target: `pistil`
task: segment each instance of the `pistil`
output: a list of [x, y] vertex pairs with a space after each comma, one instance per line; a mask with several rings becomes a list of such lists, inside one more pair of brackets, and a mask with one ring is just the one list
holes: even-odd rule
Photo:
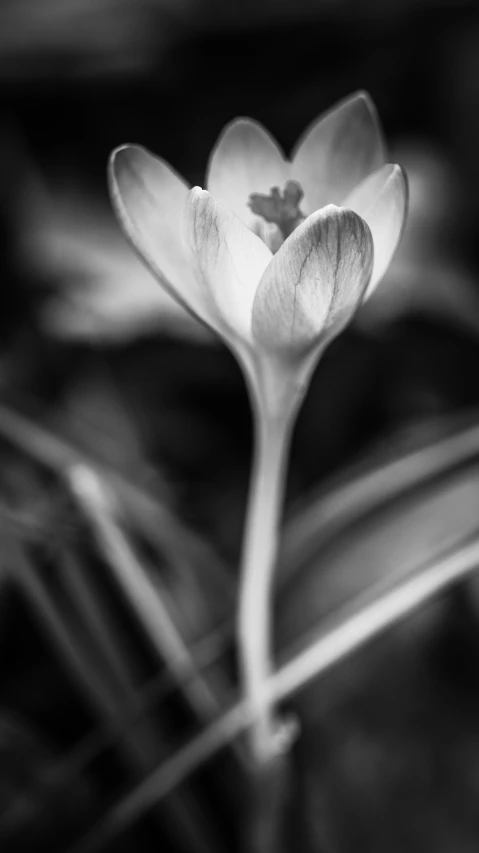
[[277, 187], [272, 187], [269, 194], [254, 193], [249, 196], [248, 205], [253, 213], [262, 217], [265, 221], [276, 225], [281, 233], [283, 240], [287, 238], [302, 221], [306, 218], [300, 209], [300, 203], [305, 195], [299, 183], [293, 180], [288, 180], [282, 191]]

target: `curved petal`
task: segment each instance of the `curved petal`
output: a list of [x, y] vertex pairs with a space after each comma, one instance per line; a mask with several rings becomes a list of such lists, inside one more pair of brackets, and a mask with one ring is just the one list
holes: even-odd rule
[[369, 297], [385, 274], [400, 240], [405, 225], [408, 203], [408, 186], [406, 176], [400, 166], [388, 164], [364, 180], [343, 202], [343, 206], [352, 210], [363, 218], [368, 224], [372, 232], [374, 244], [374, 262], [372, 276], [364, 298]]
[[167, 291], [181, 304], [202, 320], [210, 322], [209, 312], [200, 284], [196, 281], [182, 229], [185, 202], [189, 189], [188, 185], [166, 162], [139, 146], [126, 145], [115, 150], [110, 157], [109, 168], [110, 189], [113, 206], [124, 231], [137, 251]]
[[364, 92], [359, 92], [339, 102], [336, 106], [321, 116], [307, 129], [295, 147], [292, 156], [292, 177], [300, 183], [305, 193], [304, 203], [308, 214], [328, 204], [340, 204], [344, 198], [361, 181], [384, 163], [385, 157], [383, 139], [375, 107], [369, 95]]
[[208, 192], [196, 187], [189, 194], [186, 207], [186, 221], [187, 237], [194, 253], [199, 271], [213, 298], [219, 312], [229, 328], [246, 340], [251, 341], [251, 322], [252, 306], [258, 282], [272, 257], [271, 251], [231, 210], [216, 201]]
[[297, 228], [273, 257], [259, 284], [253, 306], [253, 334], [256, 340], [268, 350], [279, 354], [283, 351], [301, 354], [320, 344], [325, 344], [342, 330], [361, 302], [371, 274], [373, 257], [372, 235], [366, 223], [352, 211], [330, 205], [311, 215]]
[[226, 204], [245, 222], [249, 225], [254, 218], [248, 206], [249, 195], [253, 193], [269, 193], [270, 189], [275, 186], [282, 188], [290, 176], [290, 166], [273, 137], [258, 123], [248, 118], [238, 118], [224, 128], [212, 152], [208, 166], [206, 184], [208, 190], [217, 200]]

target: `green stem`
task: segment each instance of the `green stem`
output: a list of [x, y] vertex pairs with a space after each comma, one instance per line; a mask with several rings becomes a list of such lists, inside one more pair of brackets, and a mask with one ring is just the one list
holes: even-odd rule
[[253, 710], [254, 720], [250, 732], [251, 751], [257, 768], [266, 767], [278, 752], [278, 725], [274, 718], [274, 707], [265, 695], [265, 687], [273, 671], [271, 645], [272, 585], [277, 552], [280, 519], [283, 501], [292, 419], [283, 412], [279, 415], [270, 414], [264, 405], [257, 404], [255, 414], [255, 447], [243, 541], [238, 627], [239, 652], [245, 696]]

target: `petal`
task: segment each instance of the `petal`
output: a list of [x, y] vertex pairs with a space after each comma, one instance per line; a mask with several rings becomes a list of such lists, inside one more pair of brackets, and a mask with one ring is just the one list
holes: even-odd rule
[[343, 203], [343, 206], [352, 210], [363, 218], [368, 224], [372, 232], [374, 245], [374, 261], [372, 274], [365, 298], [369, 297], [385, 273], [401, 238], [406, 218], [408, 203], [408, 187], [405, 172], [397, 165], [387, 164], [371, 175], [354, 190]]
[[163, 160], [154, 156], [143, 147], [126, 145], [116, 149], [111, 155], [109, 167], [110, 188], [113, 206], [123, 228], [134, 247], [168, 292], [181, 304], [201, 319], [209, 323], [209, 313], [200, 284], [196, 281], [188, 250], [183, 238], [183, 223], [184, 205], [189, 189], [185, 181]]
[[331, 205], [311, 215], [292, 234], [274, 256], [259, 284], [253, 307], [253, 335], [267, 350], [279, 353], [283, 351], [303, 354], [317, 344], [324, 344], [338, 334], [350, 319], [361, 301], [371, 273], [373, 256], [372, 236], [366, 223], [353, 212]]
[[195, 255], [198, 269], [212, 296], [220, 314], [230, 328], [249, 341], [251, 337], [251, 325], [252, 305], [258, 283], [273, 254], [262, 241], [229, 209], [216, 201], [210, 193], [195, 187], [189, 194], [186, 207], [186, 222], [187, 238]]
[[385, 158], [383, 141], [378, 118], [373, 102], [367, 93], [359, 92], [342, 101], [312, 124], [301, 137], [292, 154], [292, 177], [300, 183], [305, 193], [304, 205], [308, 214], [328, 204], [340, 204], [345, 197], [361, 181], [384, 163]]
[[234, 212], [249, 225], [253, 216], [247, 204], [250, 193], [269, 193], [270, 189], [275, 186], [282, 188], [290, 176], [290, 166], [273, 137], [259, 124], [249, 118], [240, 118], [235, 120], [223, 130], [213, 150], [208, 166], [206, 184], [208, 191], [218, 200], [228, 205]]

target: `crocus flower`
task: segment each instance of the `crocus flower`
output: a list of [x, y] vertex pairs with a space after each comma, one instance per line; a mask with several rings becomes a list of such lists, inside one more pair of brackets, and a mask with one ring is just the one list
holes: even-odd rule
[[271, 634], [271, 594], [288, 447], [293, 421], [312, 370], [325, 346], [341, 331], [384, 274], [401, 236], [407, 205], [406, 181], [400, 167], [387, 164], [375, 110], [367, 94], [357, 93], [317, 120], [303, 135], [288, 162], [271, 136], [255, 121], [238, 118], [223, 131], [211, 155], [206, 180], [207, 190], [190, 187], [169, 165], [138, 146], [123, 146], [113, 153], [110, 165], [110, 182], [114, 206], [128, 237], [167, 291], [198, 318], [218, 332], [235, 353], [244, 369], [255, 411], [255, 454], [251, 477], [241, 562], [237, 636], [245, 694], [253, 712], [251, 747], [257, 768], [273, 767], [290, 739], [289, 728], [277, 720], [265, 687], [272, 669]]
[[207, 172], [206, 190], [190, 186], [164, 161], [140, 146], [126, 145], [114, 150], [110, 163], [110, 183], [114, 207], [128, 237], [166, 290], [194, 315], [219, 333], [247, 367], [273, 359], [283, 364], [315, 361], [315, 355], [343, 329], [365, 297], [374, 290], [387, 268], [400, 239], [407, 207], [407, 184], [399, 166], [386, 164], [382, 137], [374, 107], [368, 95], [360, 92], [346, 99], [315, 121], [300, 139], [288, 161], [266, 129], [251, 119], [238, 118], [225, 128], [212, 152]]

